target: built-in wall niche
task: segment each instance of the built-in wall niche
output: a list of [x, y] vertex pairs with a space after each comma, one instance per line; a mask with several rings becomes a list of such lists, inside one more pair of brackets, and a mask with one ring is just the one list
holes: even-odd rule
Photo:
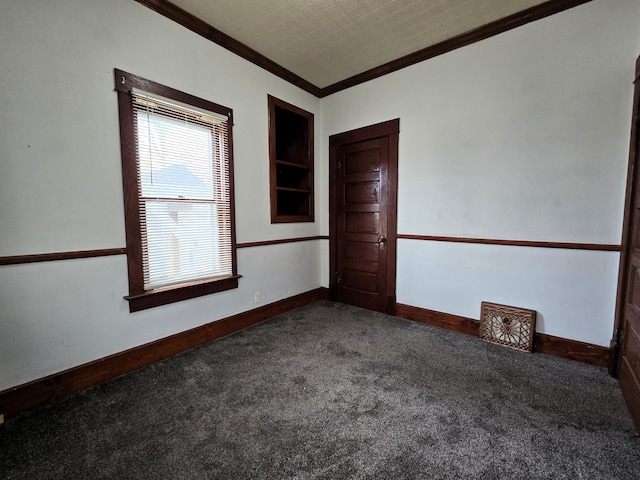
[[269, 119], [270, 194], [271, 204], [271, 223], [302, 222], [314, 222], [313, 190], [314, 115], [302, 109], [269, 95], [268, 99]]

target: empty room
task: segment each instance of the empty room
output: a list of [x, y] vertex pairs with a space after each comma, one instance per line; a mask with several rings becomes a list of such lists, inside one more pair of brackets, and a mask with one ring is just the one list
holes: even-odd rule
[[640, 479], [640, 246], [640, 2], [633, 0], [218, 1], [214, 0], [2, 0], [0, 6], [0, 478], [212, 478]]

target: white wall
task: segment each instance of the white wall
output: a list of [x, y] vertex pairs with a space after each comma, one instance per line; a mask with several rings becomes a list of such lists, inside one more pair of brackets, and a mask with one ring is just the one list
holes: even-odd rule
[[[320, 100], [219, 47], [132, 0], [25, 0], [0, 4], [0, 233], [0, 256], [125, 247], [117, 105], [112, 68], [119, 68], [234, 109], [234, 145], [237, 242], [246, 242], [320, 234], [320, 222], [279, 225], [270, 224], [267, 93], [318, 114]], [[130, 314], [124, 297], [128, 292], [125, 256], [119, 256], [0, 267], [0, 390], [255, 307], [254, 291], [261, 290], [263, 305], [320, 286], [321, 241], [238, 249], [239, 289]], [[327, 188], [319, 179], [316, 189]]]
[[[631, 107], [633, 63], [639, 50], [640, 5], [634, 0], [598, 0], [320, 100], [243, 60], [131, 0], [24, 0], [0, 4], [0, 256], [121, 247], [125, 246], [116, 95], [113, 91], [113, 68], [119, 68], [232, 108], [236, 122], [234, 132], [237, 240], [244, 242], [328, 233], [328, 135], [400, 117], [399, 233], [575, 242], [619, 243]], [[255, 307], [252, 293], [261, 289], [263, 304], [328, 284], [328, 252], [326, 240], [238, 250], [239, 289], [130, 314], [123, 296], [127, 294], [126, 257], [120, 256], [0, 267], [0, 390]], [[519, 305], [540, 311], [539, 331], [607, 346], [611, 333], [618, 254], [610, 253], [402, 241], [398, 251], [398, 302], [475, 317], [482, 299]], [[316, 223], [270, 225], [268, 196], [267, 93], [316, 113]]]
[[[640, 3], [635, 0], [596, 0], [323, 99], [324, 153], [328, 135], [400, 117], [398, 233], [409, 234], [586, 243], [620, 243], [629, 141], [635, 58], [640, 54]], [[478, 319], [482, 299], [536, 309], [540, 314], [538, 332], [608, 346], [612, 333], [618, 261], [618, 253], [508, 247], [401, 240], [398, 245], [397, 302]]]

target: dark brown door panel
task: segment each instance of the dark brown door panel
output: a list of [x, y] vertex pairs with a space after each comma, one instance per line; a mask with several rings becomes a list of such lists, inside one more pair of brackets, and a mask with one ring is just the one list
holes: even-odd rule
[[622, 243], [614, 335], [612, 342], [613, 351], [611, 369], [611, 373], [618, 376], [621, 389], [637, 429], [640, 431], [640, 145], [640, 56], [636, 63], [636, 72], [630, 148]]
[[330, 228], [331, 296], [334, 300], [375, 310], [393, 313], [395, 308], [395, 291], [397, 175], [397, 151], [399, 122], [395, 120], [330, 137]]

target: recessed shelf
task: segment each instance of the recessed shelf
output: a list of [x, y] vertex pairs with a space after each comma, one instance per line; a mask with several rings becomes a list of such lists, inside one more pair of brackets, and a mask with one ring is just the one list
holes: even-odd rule
[[293, 166], [288, 163], [277, 162], [276, 167], [276, 188], [287, 188], [302, 189], [311, 192], [309, 181], [309, 167]]
[[279, 191], [295, 192], [300, 193], [307, 194], [311, 193], [311, 189], [288, 188], [290, 187], [276, 187], [276, 190]]
[[310, 194], [307, 192], [296, 191], [291, 189], [277, 189], [276, 194], [279, 208], [278, 215], [278, 222], [288, 222], [305, 221], [300, 219], [308, 216], [309, 208]]
[[278, 165], [289, 166], [289, 167], [307, 170], [311, 169], [310, 168], [310, 166], [291, 162], [282, 160], [276, 160], [276, 164]]
[[313, 201], [313, 178], [314, 120], [313, 114], [269, 95], [268, 99], [269, 115], [269, 146], [271, 197], [271, 223], [314, 221]]

